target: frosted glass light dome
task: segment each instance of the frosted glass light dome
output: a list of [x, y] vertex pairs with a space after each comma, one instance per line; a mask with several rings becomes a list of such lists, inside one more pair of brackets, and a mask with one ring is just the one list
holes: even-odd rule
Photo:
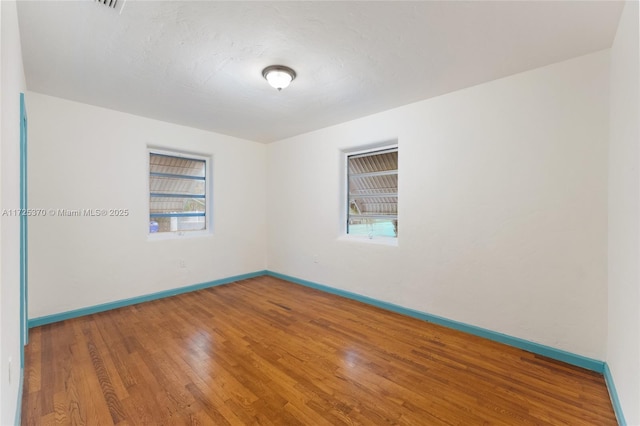
[[266, 68], [262, 71], [263, 76], [271, 86], [275, 88], [280, 91], [284, 88], [288, 87], [291, 82], [295, 79], [296, 75], [295, 71], [289, 67], [278, 65], [274, 65]]

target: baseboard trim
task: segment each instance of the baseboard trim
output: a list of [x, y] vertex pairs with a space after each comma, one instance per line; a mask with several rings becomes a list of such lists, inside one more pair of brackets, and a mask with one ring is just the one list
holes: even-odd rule
[[600, 373], [604, 373], [605, 367], [604, 362], [540, 344], [475, 326], [393, 304], [358, 294], [334, 288], [295, 277], [267, 270], [266, 275], [281, 279], [329, 293], [337, 295], [395, 312], [481, 337], [525, 350], [537, 354]]
[[[270, 276], [328, 293], [351, 299], [387, 310], [398, 313], [491, 340], [603, 374], [607, 386], [618, 423], [622, 426], [627, 426], [611, 372], [608, 366], [605, 362], [508, 335], [442, 317], [411, 309], [358, 294], [280, 273], [267, 270], [263, 270], [183, 287], [97, 305], [36, 318], [27, 320], [30, 328], [137, 304], [243, 280], [263, 276]], [[24, 376], [23, 368], [21, 370], [18, 405], [15, 424], [19, 425], [21, 421], [21, 405]]]
[[22, 403], [23, 394], [24, 374], [24, 370], [22, 367], [20, 370], [20, 379], [18, 391], [18, 399], [16, 405], [16, 411], [15, 416], [14, 425], [17, 426], [21, 425]]
[[31, 328], [105, 311], [190, 292], [251, 278], [267, 275], [308, 287], [347, 298], [436, 324], [509, 345], [541, 355], [604, 374], [605, 368], [604, 362], [501, 333], [408, 308], [347, 291], [338, 289], [295, 277], [267, 270], [229, 277], [212, 281], [121, 300], [31, 319], [28, 320], [28, 327]]
[[44, 325], [101, 312], [168, 297], [199, 290], [206, 288], [222, 285], [237, 281], [266, 275], [267, 271], [264, 270], [220, 279], [203, 283], [163, 291], [159, 292], [116, 301], [45, 316], [34, 318], [28, 320], [28, 327], [31, 328]]
[[610, 397], [616, 418], [620, 426], [627, 426], [627, 423], [625, 419], [620, 401], [617, 392], [612, 374], [608, 364], [605, 363], [603, 374]]

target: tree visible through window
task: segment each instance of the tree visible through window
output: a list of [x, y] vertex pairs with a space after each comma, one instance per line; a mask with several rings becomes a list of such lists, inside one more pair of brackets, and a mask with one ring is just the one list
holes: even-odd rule
[[370, 238], [382, 236], [398, 237], [398, 148], [394, 148], [375, 150], [351, 155], [347, 155], [348, 183], [348, 198], [347, 233], [353, 235], [364, 235]]
[[149, 152], [149, 200], [150, 222], [149, 232], [154, 233], [192, 231], [206, 230], [207, 226], [207, 162], [205, 158], [201, 158], [156, 152]]

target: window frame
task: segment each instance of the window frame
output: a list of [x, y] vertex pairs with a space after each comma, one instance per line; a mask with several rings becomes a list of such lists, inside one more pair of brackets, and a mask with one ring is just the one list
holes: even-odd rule
[[[396, 171], [399, 181], [399, 147], [397, 141], [381, 143], [364, 147], [359, 147], [356, 149], [342, 151], [343, 165], [343, 189], [341, 223], [341, 233], [340, 240], [371, 243], [398, 246], [399, 235], [393, 236], [377, 236], [355, 235], [349, 233], [350, 206], [349, 157], [378, 153], [395, 150], [398, 154], [398, 167]], [[397, 203], [398, 205], [398, 213], [400, 200], [398, 187]], [[399, 223], [399, 215], [396, 213], [396, 219]]]
[[[207, 236], [213, 235], [213, 204], [212, 181], [212, 166], [213, 160], [211, 155], [182, 150], [178, 150], [148, 146], [146, 152], [146, 163], [147, 167], [146, 180], [147, 191], [146, 192], [147, 200], [146, 207], [146, 232], [148, 240], [157, 240], [178, 239]], [[205, 185], [204, 193], [205, 197], [205, 216], [204, 214], [205, 229], [201, 230], [187, 231], [150, 232], [151, 208], [150, 202], [151, 194], [150, 182], [151, 172], [151, 164], [150, 162], [152, 154], [205, 162], [205, 177], [204, 181]]]

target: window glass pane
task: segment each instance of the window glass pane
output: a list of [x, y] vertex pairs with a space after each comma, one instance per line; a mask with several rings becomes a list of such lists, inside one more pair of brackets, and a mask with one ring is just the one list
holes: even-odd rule
[[205, 177], [205, 168], [206, 162], [203, 160], [192, 159], [152, 153], [150, 156], [150, 173], [160, 173], [191, 176], [201, 177]]
[[199, 212], [204, 213], [206, 210], [206, 200], [203, 198], [189, 198], [155, 197], [150, 197], [150, 212], [153, 216], [154, 213], [171, 213], [194, 212]]
[[347, 232], [352, 235], [379, 236], [397, 237], [398, 227], [398, 154], [397, 149], [390, 149], [348, 156], [348, 217]]
[[367, 176], [355, 177], [352, 175], [349, 180], [349, 191], [351, 195], [364, 194], [392, 193], [397, 194], [398, 181], [397, 174], [395, 174], [376, 176]]
[[205, 195], [205, 181], [203, 180], [186, 179], [150, 176], [150, 192], [157, 194], [184, 194]]
[[365, 198], [356, 198], [350, 198], [350, 215], [397, 215], [398, 212], [397, 207], [397, 197], [387, 197]]
[[389, 150], [384, 150], [379, 153], [371, 153], [349, 156], [349, 174], [360, 173], [365, 173], [375, 171], [397, 170], [398, 166], [397, 155], [397, 150], [387, 151]]
[[206, 230], [206, 161], [204, 160], [157, 153], [150, 153], [149, 160], [150, 164], [149, 185], [149, 206], [150, 216], [149, 233]]
[[157, 223], [158, 230], [153, 232], [170, 232], [187, 231], [206, 230], [205, 216], [199, 217], [166, 217], [152, 218], [151, 221]]
[[382, 236], [391, 237], [397, 237], [397, 220], [379, 219], [364, 218], [360, 219], [351, 218], [349, 226], [349, 234], [361, 236], [366, 236], [370, 238]]

